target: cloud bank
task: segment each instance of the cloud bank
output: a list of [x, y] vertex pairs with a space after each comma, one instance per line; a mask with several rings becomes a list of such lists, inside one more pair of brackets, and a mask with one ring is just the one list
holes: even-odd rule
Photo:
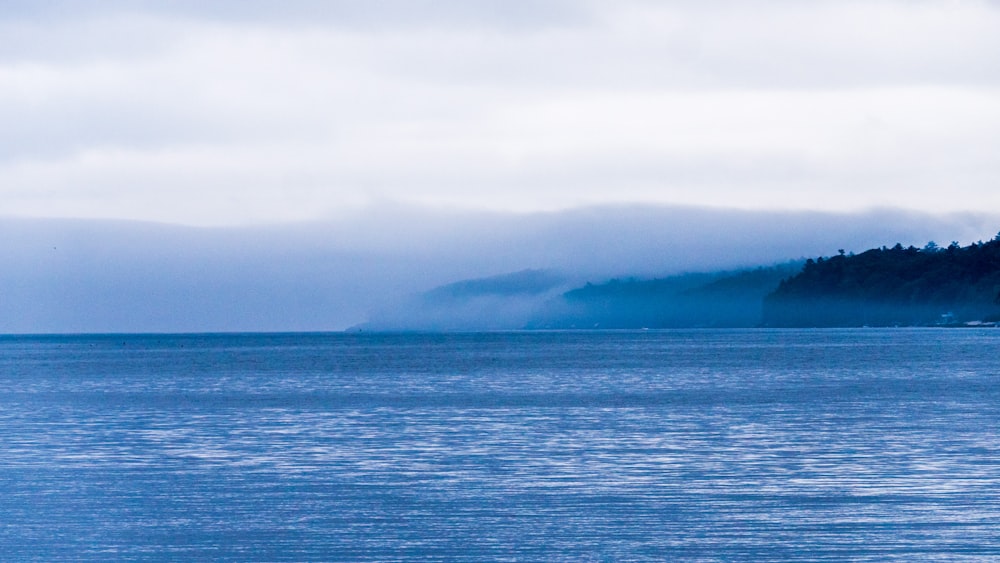
[[669, 2], [464, 1], [292, 2], [4, 2], [0, 22], [0, 215], [120, 219], [206, 226], [343, 220], [373, 205], [388, 203], [484, 211], [544, 212], [613, 204], [689, 205], [747, 209], [856, 211], [884, 205], [928, 212], [1000, 210], [1000, 161], [1000, 5], [994, 2], [831, 1]]

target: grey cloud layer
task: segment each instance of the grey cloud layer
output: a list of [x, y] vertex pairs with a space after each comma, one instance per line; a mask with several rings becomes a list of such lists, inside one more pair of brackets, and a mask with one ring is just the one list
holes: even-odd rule
[[354, 213], [368, 204], [388, 201], [482, 209], [533, 211], [612, 203], [719, 205], [763, 209], [857, 209], [888, 204], [932, 211], [1000, 209], [1000, 166], [994, 156], [1000, 149], [1000, 10], [994, 2], [896, 2], [302, 2], [6, 2], [0, 21], [0, 123], [0, 214], [135, 219], [206, 225], [311, 220]]

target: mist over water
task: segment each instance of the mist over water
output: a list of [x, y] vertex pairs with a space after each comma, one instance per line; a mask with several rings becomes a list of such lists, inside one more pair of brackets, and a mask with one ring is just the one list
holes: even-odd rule
[[600, 282], [615, 276], [654, 276], [771, 264], [797, 258], [833, 254], [842, 248], [852, 252], [896, 242], [921, 246], [932, 239], [942, 243], [993, 238], [1000, 218], [987, 215], [929, 215], [889, 210], [852, 214], [753, 212], [702, 208], [614, 206], [535, 214], [478, 213], [385, 206], [323, 222], [222, 228], [200, 228], [129, 222], [11, 218], [0, 220], [0, 261], [0, 332], [142, 332], [284, 330], [339, 330], [366, 320], [370, 313], [437, 286], [457, 281], [533, 269], [552, 271], [573, 283]]

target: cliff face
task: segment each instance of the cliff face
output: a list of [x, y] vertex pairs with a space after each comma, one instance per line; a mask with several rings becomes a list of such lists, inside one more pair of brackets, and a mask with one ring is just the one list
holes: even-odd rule
[[1000, 313], [1000, 236], [992, 241], [961, 247], [956, 243], [943, 250], [930, 243], [925, 249], [896, 247], [870, 250], [858, 255], [843, 255], [807, 261], [801, 273], [784, 281], [764, 299], [763, 324], [770, 326], [865, 326], [930, 325], [997, 318]]

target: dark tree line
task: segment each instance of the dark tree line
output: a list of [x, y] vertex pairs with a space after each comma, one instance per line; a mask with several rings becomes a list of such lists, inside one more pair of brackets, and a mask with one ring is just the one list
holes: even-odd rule
[[931, 242], [922, 249], [897, 245], [891, 248], [873, 249], [857, 255], [845, 255], [842, 250], [838, 256], [808, 260], [800, 273], [784, 281], [764, 299], [763, 323], [770, 326], [861, 326], [928, 325], [979, 320], [997, 320], [1000, 316], [1000, 234], [992, 241], [975, 243], [964, 247], [955, 242], [944, 249]]

